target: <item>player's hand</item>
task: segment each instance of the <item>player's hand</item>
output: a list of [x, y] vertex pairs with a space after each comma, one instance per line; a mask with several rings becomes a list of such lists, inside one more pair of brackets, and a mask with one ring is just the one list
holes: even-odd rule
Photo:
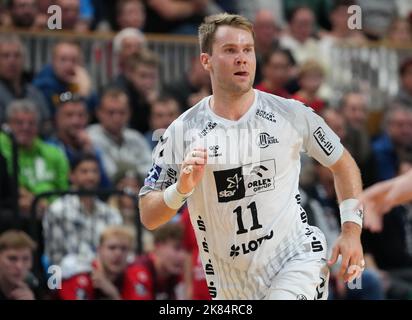
[[363, 251], [360, 240], [361, 228], [357, 224], [350, 222], [346, 222], [342, 227], [342, 232], [335, 243], [330, 260], [328, 261], [328, 265], [332, 267], [337, 261], [340, 254], [342, 256], [341, 267], [338, 274], [345, 282], [350, 282], [359, 277], [364, 269], [365, 263], [363, 256]]
[[198, 184], [201, 180], [204, 174], [205, 165], [207, 164], [207, 153], [206, 149], [202, 148], [195, 148], [188, 153], [185, 159], [182, 164], [181, 168], [181, 172], [177, 184], [177, 190], [183, 194], [191, 192]]

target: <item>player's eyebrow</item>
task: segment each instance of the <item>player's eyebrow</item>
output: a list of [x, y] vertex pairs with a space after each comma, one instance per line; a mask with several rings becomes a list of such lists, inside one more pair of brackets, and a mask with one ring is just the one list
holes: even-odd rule
[[220, 46], [223, 48], [228, 47], [239, 47], [237, 46], [246, 47], [254, 47], [254, 44], [252, 43], [241, 44], [241, 45], [234, 43], [226, 43]]

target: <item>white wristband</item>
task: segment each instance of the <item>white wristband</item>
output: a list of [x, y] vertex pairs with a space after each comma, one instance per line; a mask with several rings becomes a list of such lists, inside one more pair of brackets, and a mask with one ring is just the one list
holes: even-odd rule
[[169, 208], [176, 210], [180, 208], [184, 203], [189, 196], [193, 193], [194, 189], [190, 192], [185, 194], [180, 193], [177, 189], [177, 183], [176, 183], [166, 188], [163, 194], [163, 197], [166, 204]]
[[341, 225], [342, 225], [346, 222], [353, 222], [357, 224], [362, 227], [363, 221], [363, 208], [359, 206], [359, 200], [355, 199], [347, 199], [343, 201], [342, 201], [340, 205], [339, 205], [341, 221]]

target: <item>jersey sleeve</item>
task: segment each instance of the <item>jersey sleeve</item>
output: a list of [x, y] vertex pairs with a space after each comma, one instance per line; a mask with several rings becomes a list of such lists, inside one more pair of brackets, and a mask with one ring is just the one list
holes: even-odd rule
[[152, 166], [145, 179], [144, 184], [140, 191], [139, 196], [143, 196], [152, 191], [161, 191], [165, 189], [176, 182], [179, 174], [181, 164], [183, 160], [183, 150], [184, 146], [183, 131], [183, 123], [175, 121], [166, 131], [159, 141], [152, 154]]
[[303, 151], [323, 165], [323, 166], [328, 167], [334, 164], [343, 154], [344, 148], [340, 141], [340, 139], [336, 134], [326, 123], [323, 118], [318, 115], [310, 108], [295, 100], [291, 100], [291, 107], [294, 109], [296, 116], [295, 126], [303, 138]]

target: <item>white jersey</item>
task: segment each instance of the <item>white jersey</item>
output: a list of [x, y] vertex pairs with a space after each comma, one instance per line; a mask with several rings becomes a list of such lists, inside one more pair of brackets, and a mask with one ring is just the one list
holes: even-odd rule
[[[141, 191], [141, 196], [153, 190], [162, 190], [177, 181], [183, 157], [195, 147], [200, 146], [207, 148], [208, 160], [203, 179], [187, 202], [212, 297], [220, 297], [216, 289], [232, 281], [246, 281], [244, 277], [253, 279], [253, 275], [259, 275], [259, 281], [270, 282], [271, 277], [279, 271], [283, 262], [307, 236], [308, 228], [306, 215], [300, 205], [298, 188], [300, 169], [300, 152], [305, 152], [325, 166], [333, 165], [341, 156], [344, 149], [336, 135], [314, 111], [298, 101], [282, 98], [256, 90], [252, 107], [237, 121], [231, 121], [214, 114], [209, 105], [210, 97], [205, 98], [183, 114], [170, 126], [154, 151], [154, 163]], [[233, 294], [235, 298], [260, 298], [257, 288], [255, 293]], [[316, 241], [312, 241], [312, 248], [320, 244]]]

